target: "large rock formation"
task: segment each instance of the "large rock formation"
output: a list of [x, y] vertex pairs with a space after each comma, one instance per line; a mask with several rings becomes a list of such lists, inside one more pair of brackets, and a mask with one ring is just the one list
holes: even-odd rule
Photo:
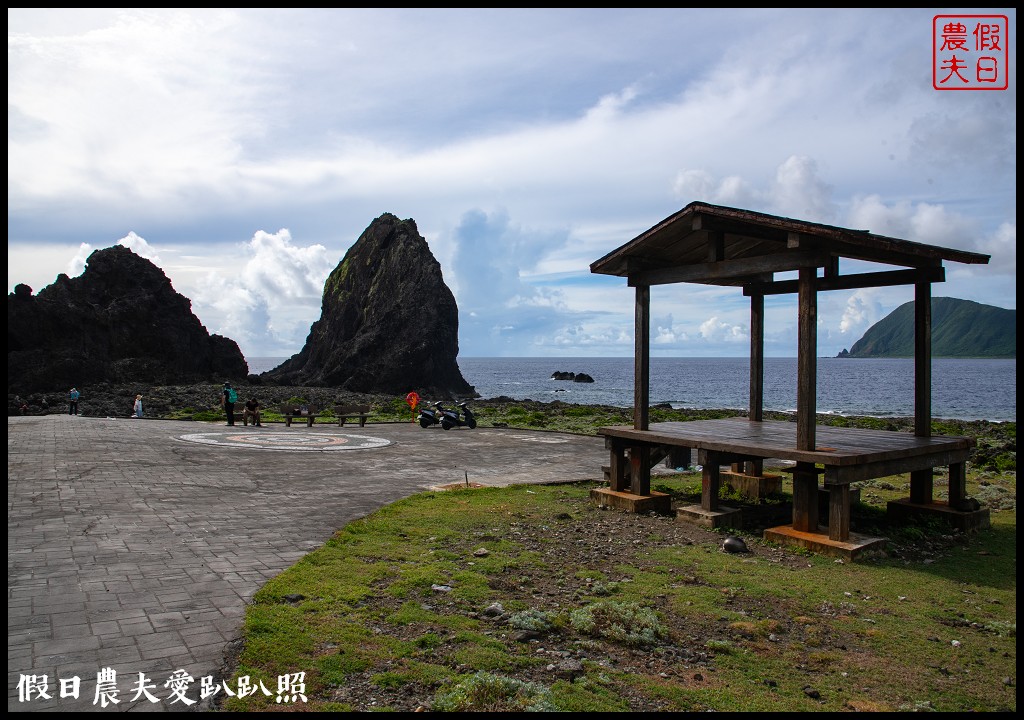
[[458, 310], [454, 296], [444, 282], [440, 266], [412, 219], [402, 220], [387, 212], [371, 223], [327, 279], [323, 296], [321, 317], [312, 326], [303, 349], [280, 366], [261, 375], [264, 379], [283, 384], [305, 386], [332, 386], [353, 392], [403, 395], [411, 391], [435, 397], [477, 397], [476, 391], [463, 377], [457, 363], [458, 347]]
[[92, 252], [82, 275], [73, 279], [63, 274], [33, 297], [30, 287], [20, 283], [8, 297], [8, 394], [47, 391], [100, 383], [178, 384], [212, 380], [243, 379], [248, 367], [235, 341], [210, 333], [192, 312], [190, 300], [175, 291], [162, 269], [123, 246], [115, 246]]
[[[966, 300], [944, 297], [934, 297], [932, 303], [931, 352], [933, 357], [980, 358], [1016, 358], [1016, 311]], [[849, 351], [843, 350], [838, 357], [914, 357], [915, 319], [914, 300], [900, 306], [868, 329]]]

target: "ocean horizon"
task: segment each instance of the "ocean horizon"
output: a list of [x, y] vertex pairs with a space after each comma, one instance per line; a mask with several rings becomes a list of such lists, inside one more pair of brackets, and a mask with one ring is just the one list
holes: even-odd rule
[[[457, 362], [464, 377], [485, 400], [498, 397], [549, 402], [556, 400], [574, 404], [633, 407], [633, 357], [459, 357]], [[914, 362], [912, 358], [821, 358], [817, 359], [817, 412], [831, 414], [882, 417], [909, 417], [914, 415]], [[939, 419], [1016, 421], [1016, 359], [932, 358], [932, 417]], [[746, 357], [700, 358], [657, 358], [650, 358], [650, 404], [668, 403], [675, 409], [748, 409], [749, 361]], [[770, 411], [795, 412], [797, 358], [764, 358], [764, 409]], [[258, 374], [273, 369], [285, 361], [286, 357], [247, 357], [250, 373]], [[585, 373], [594, 378], [594, 383], [553, 380], [553, 372]]]

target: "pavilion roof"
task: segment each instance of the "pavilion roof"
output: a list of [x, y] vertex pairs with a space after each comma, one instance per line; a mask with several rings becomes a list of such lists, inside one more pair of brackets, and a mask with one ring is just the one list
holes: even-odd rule
[[[701, 202], [693, 202], [590, 265], [592, 273], [628, 277], [630, 285], [653, 285], [680, 282], [743, 286], [766, 294], [794, 291], [785, 283], [773, 282], [773, 273], [791, 271], [810, 266], [824, 267], [826, 276], [836, 286], [819, 289], [835, 289], [944, 280], [942, 261], [976, 264], [989, 263], [990, 255], [947, 248], [856, 230]], [[840, 280], [838, 262], [842, 258], [906, 267], [910, 272], [853, 274]]]

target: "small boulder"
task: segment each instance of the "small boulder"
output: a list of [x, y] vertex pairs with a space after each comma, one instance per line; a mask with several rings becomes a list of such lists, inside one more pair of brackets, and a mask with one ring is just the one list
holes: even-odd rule
[[744, 540], [741, 538], [733, 536], [728, 536], [723, 542], [723, 551], [731, 553], [743, 553], [750, 552]]

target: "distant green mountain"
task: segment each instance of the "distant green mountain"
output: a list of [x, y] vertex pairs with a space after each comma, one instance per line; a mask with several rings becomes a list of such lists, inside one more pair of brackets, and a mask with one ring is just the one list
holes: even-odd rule
[[[1016, 358], [1016, 311], [956, 298], [937, 297], [932, 299], [932, 357]], [[872, 326], [848, 351], [844, 349], [838, 357], [914, 357], [914, 300], [900, 306], [883, 319]]]

